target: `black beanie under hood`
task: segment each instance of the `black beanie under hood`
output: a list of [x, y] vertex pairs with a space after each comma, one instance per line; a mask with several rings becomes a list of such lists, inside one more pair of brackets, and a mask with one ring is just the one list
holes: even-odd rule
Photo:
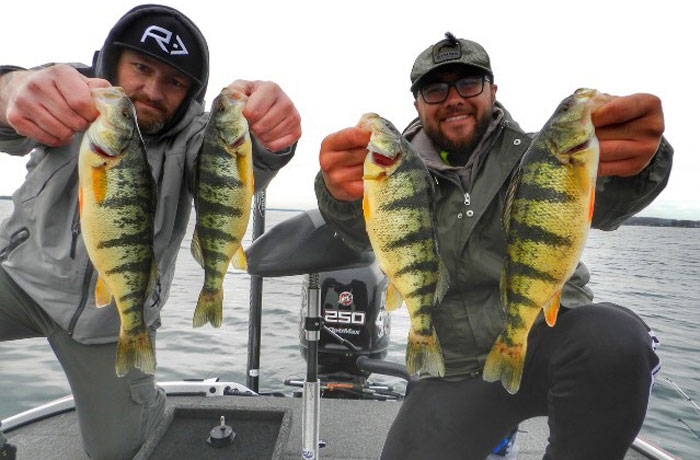
[[106, 79], [115, 85], [116, 67], [122, 49], [127, 48], [147, 54], [172, 66], [190, 77], [193, 81], [187, 96], [170, 122], [163, 128], [162, 133], [178, 122], [187, 110], [192, 100], [203, 103], [209, 76], [209, 55], [206, 40], [196, 25], [187, 17], [176, 9], [164, 5], [146, 4], [135, 7], [122, 16], [109, 33], [100, 51], [96, 53], [94, 64], [96, 76]]

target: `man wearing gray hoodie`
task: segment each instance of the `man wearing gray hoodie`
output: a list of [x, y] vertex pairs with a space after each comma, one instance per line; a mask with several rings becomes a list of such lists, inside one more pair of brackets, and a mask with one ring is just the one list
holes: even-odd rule
[[[92, 459], [131, 459], [164, 413], [165, 394], [155, 386], [154, 377], [134, 369], [121, 379], [115, 375], [114, 364], [120, 319], [115, 308], [94, 309], [96, 274], [79, 233], [77, 157], [83, 133], [98, 114], [91, 99], [90, 88], [121, 85], [134, 104], [158, 193], [153, 244], [161, 283], [144, 306], [145, 319], [153, 337], [173, 279], [175, 260], [190, 217], [195, 162], [208, 118], [203, 106], [209, 73], [208, 47], [204, 36], [190, 19], [171, 7], [144, 4], [127, 12], [114, 26], [91, 64], [50, 65], [30, 70], [9, 66], [0, 67], [0, 150], [15, 155], [31, 154], [25, 183], [13, 194], [14, 212], [0, 227], [0, 341], [46, 336], [66, 374], [73, 393], [85, 450]], [[276, 83], [237, 80], [229, 86], [249, 95], [244, 115], [248, 119], [253, 139], [255, 186], [260, 191], [292, 157], [301, 132], [299, 114], [288, 96]], [[13, 450], [0, 432], [0, 458], [14, 458]]]

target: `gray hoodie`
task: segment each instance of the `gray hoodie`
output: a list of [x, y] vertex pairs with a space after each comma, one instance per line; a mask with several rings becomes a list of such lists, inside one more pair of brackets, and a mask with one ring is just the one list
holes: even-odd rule
[[[21, 136], [9, 128], [0, 128], [0, 150], [17, 156], [31, 153], [25, 182], [13, 195], [14, 209], [12, 215], [3, 222], [0, 231], [0, 265], [26, 293], [78, 342], [89, 344], [116, 342], [120, 323], [116, 308], [96, 308], [94, 296], [96, 274], [90, 262], [81, 237], [77, 204], [78, 188], [77, 160], [82, 134], [76, 135], [70, 146], [48, 147]], [[200, 149], [208, 116], [203, 107], [203, 99], [208, 79], [208, 57], [206, 41], [195, 25], [174, 9], [153, 5], [143, 5], [130, 11], [117, 22], [91, 66], [74, 65], [83, 75], [100, 77], [113, 81], [114, 64], [120, 53], [113, 43], [115, 34], [141, 14], [153, 12], [175, 15], [191, 27], [191, 31], [200, 41], [203, 63], [200, 80], [203, 84], [194, 86], [172, 122], [156, 135], [144, 138], [149, 160], [158, 189], [158, 202], [155, 219], [154, 249], [160, 276], [160, 286], [145, 305], [146, 324], [159, 326], [159, 311], [167, 299], [173, 278], [176, 258], [186, 230], [192, 207], [192, 188], [195, 159]], [[294, 148], [274, 153], [268, 152], [254, 139], [254, 168], [256, 189], [263, 189], [275, 175], [293, 156]]]

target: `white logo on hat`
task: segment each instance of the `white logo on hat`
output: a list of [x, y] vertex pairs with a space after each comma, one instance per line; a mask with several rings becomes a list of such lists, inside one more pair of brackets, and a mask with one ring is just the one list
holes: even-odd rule
[[179, 35], [175, 34], [176, 43], [172, 43], [172, 50], [169, 50], [167, 45], [171, 45], [172, 32], [162, 27], [155, 25], [150, 25], [145, 31], [140, 41], [143, 43], [149, 37], [153, 38], [158, 44], [163, 51], [172, 55], [187, 55], [188, 51], [186, 48]]

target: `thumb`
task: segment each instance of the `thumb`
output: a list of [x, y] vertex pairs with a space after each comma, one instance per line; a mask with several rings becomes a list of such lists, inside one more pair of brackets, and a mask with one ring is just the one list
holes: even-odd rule
[[92, 78], [84, 77], [84, 79], [90, 89], [105, 88], [109, 87], [111, 86], [110, 82], [104, 79], [98, 78]]
[[238, 79], [229, 85], [228, 88], [233, 89], [245, 94], [246, 96], [250, 96], [253, 92], [260, 82], [258, 81], [253, 81]]

